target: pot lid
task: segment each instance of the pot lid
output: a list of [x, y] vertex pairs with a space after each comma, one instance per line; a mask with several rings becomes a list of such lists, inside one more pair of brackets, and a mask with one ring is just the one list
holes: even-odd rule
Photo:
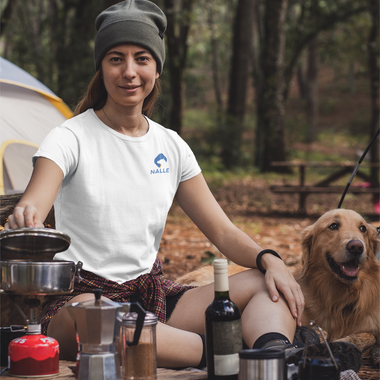
[[6, 253], [13, 255], [6, 258], [15, 258], [14, 254], [25, 256], [33, 254], [34, 255], [47, 255], [52, 254], [53, 257], [55, 253], [67, 250], [70, 245], [71, 241], [69, 236], [61, 232], [54, 229], [44, 228], [20, 228], [16, 229], [13, 229], [0, 232], [0, 245], [1, 259], [3, 260]]

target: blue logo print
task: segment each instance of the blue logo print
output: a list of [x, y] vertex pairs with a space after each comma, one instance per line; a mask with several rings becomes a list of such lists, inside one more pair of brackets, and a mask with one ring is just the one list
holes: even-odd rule
[[163, 155], [165, 154], [160, 153], [155, 159], [154, 162], [159, 168], [163, 165], [160, 163], [159, 162], [159, 161], [164, 160], [166, 161], [164, 162], [167, 162], [167, 158]]
[[154, 160], [155, 165], [159, 168], [157, 169], [150, 170], [150, 174], [158, 174], [169, 173], [169, 169], [168, 167], [164, 168], [162, 167], [169, 161], [163, 153], [161, 153], [157, 155], [157, 156]]

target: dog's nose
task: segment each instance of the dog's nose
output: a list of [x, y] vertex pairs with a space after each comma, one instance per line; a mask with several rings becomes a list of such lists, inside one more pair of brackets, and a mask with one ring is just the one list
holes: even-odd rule
[[346, 247], [349, 252], [354, 255], [358, 255], [358, 256], [362, 254], [364, 249], [363, 243], [359, 240], [352, 240], [350, 241], [349, 241]]

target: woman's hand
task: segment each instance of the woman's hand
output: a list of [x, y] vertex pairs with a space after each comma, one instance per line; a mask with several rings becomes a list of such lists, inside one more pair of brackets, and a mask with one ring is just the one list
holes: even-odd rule
[[34, 206], [25, 204], [19, 204], [14, 208], [13, 214], [8, 217], [8, 221], [4, 227], [5, 230], [18, 228], [29, 227], [44, 228], [44, 225], [40, 219], [37, 210]]
[[10, 229], [28, 227], [44, 228], [43, 222], [48, 214], [59, 192], [63, 178], [63, 172], [57, 164], [46, 158], [41, 157], [36, 160], [31, 179], [21, 199], [14, 209], [13, 213], [8, 217], [8, 221], [3, 228]]
[[294, 318], [296, 318], [298, 326], [302, 326], [302, 317], [305, 305], [305, 300], [300, 286], [296, 281], [291, 273], [282, 260], [268, 253], [262, 256], [261, 260], [266, 271], [265, 276], [265, 282], [271, 298], [275, 303], [279, 298], [279, 292], [281, 292], [287, 301], [291, 312]]

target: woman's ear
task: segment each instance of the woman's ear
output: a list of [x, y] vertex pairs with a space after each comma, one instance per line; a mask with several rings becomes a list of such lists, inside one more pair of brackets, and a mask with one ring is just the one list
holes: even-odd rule
[[159, 77], [160, 75], [157, 71], [156, 74], [155, 79], [157, 80]]

